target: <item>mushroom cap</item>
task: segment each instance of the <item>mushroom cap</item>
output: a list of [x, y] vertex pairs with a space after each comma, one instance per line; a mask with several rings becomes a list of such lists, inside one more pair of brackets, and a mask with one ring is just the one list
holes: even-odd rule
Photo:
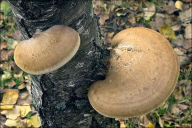
[[112, 47], [111, 54], [109, 59], [108, 72], [105, 80], [96, 82], [91, 85], [88, 91], [88, 96], [90, 103], [94, 109], [104, 116], [115, 118], [136, 117], [145, 114], [158, 107], [167, 99], [172, 92], [176, 84], [178, 78], [179, 72], [179, 63], [178, 58], [172, 47], [166, 38], [157, 32], [147, 28], [139, 28], [134, 28], [126, 29], [118, 33], [112, 40]]
[[73, 29], [69, 27], [61, 25], [55, 25], [43, 32], [39, 32], [34, 34], [33, 37], [27, 40], [22, 41], [17, 45], [15, 50], [14, 53], [14, 58], [15, 62], [19, 68], [20, 68], [24, 71], [31, 74], [38, 75], [43, 74], [56, 70], [61, 67], [69, 61], [76, 53], [80, 45], [80, 38], [78, 33]]

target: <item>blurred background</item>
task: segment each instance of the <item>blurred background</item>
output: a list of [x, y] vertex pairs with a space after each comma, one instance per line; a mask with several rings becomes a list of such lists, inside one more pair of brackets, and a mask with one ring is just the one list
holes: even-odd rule
[[[166, 128], [170, 127], [187, 128], [191, 128], [192, 120], [191, 108], [192, 104], [191, 90], [192, 84], [191, 85], [192, 75], [191, 69], [192, 67], [192, 5], [192, 0], [93, 0], [94, 13], [99, 17], [99, 26], [105, 46], [107, 49], [110, 45], [111, 40], [115, 34], [124, 29], [134, 27], [146, 27], [159, 32], [169, 40], [178, 56], [180, 64], [180, 73], [176, 87], [174, 91], [170, 96], [167, 101], [162, 104], [159, 108], [147, 114], [136, 118], [116, 119], [116, 128]], [[30, 88], [30, 76], [26, 73], [22, 71], [15, 65], [13, 57], [14, 50], [16, 46], [22, 39], [19, 31], [17, 28], [14, 18], [7, 1], [3, 0], [1, 3], [0, 38], [1, 42], [0, 47], [0, 73], [1, 77], [0, 94], [0, 100], [1, 104], [0, 109], [0, 128], [15, 127], [40, 127], [41, 122], [37, 112], [34, 109], [32, 105], [32, 100]]]

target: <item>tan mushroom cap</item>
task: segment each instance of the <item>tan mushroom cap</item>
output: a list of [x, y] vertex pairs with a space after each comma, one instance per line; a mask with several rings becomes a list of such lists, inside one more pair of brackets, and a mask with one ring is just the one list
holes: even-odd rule
[[172, 47], [168, 41], [162, 35], [157, 32], [150, 29], [137, 27], [139, 28], [132, 28], [124, 30], [118, 33], [112, 40], [112, 48], [110, 58], [110, 63], [108, 68], [108, 72], [105, 80], [96, 82], [91, 85], [88, 92], [88, 97], [91, 104], [93, 108], [101, 114], [105, 116], [114, 118], [119, 117], [134, 117], [139, 116], [145, 114], [158, 107], [167, 99], [172, 92], [176, 84], [178, 78], [179, 72], [179, 65], [178, 58]]
[[14, 53], [14, 58], [15, 62], [19, 68], [20, 68], [24, 71], [31, 74], [38, 75], [43, 74], [56, 70], [61, 67], [69, 61], [76, 53], [79, 47], [80, 43], [80, 38], [78, 33], [73, 29], [69, 27], [61, 25], [56, 25], [52, 27], [43, 32], [37, 33], [31, 38], [27, 40], [22, 41], [17, 45], [15, 50]]

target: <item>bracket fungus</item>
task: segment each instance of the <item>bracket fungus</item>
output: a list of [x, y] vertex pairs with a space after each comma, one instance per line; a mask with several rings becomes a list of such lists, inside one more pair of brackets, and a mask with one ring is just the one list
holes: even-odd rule
[[70, 60], [71, 60], [78, 50], [80, 45], [80, 38], [78, 33], [73, 29], [69, 27], [62, 25], [55, 25], [43, 32], [37, 31], [33, 36], [33, 37], [27, 40], [22, 41], [17, 45], [15, 50], [14, 53], [14, 58], [15, 62], [19, 68], [20, 68], [24, 71], [31, 74], [38, 75], [43, 74], [56, 70], [61, 67], [65, 64]]
[[105, 80], [94, 82], [90, 87], [88, 91], [88, 96], [90, 103], [94, 109], [104, 116], [115, 118], [118, 117], [126, 118], [124, 117], [134, 117], [139, 116], [145, 114], [158, 107], [167, 99], [172, 92], [176, 84], [178, 78], [179, 72], [179, 65], [178, 58], [172, 47], [167, 39], [157, 32], [153, 30], [146, 28], [142, 28], [139, 27], [135, 28], [126, 29], [120, 32], [113, 38], [111, 43], [112, 47], [111, 54], [109, 58], [109, 62], [107, 75]]

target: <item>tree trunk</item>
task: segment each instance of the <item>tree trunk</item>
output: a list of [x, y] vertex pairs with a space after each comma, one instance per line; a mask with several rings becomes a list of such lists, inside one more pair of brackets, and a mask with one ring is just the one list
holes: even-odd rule
[[34, 34], [37, 29], [45, 30], [54, 25], [65, 25], [73, 28], [80, 34], [81, 42], [80, 48], [75, 56], [72, 60], [58, 70], [42, 75], [31, 75], [31, 87], [33, 98], [33, 103], [36, 109], [39, 113], [42, 121], [42, 126], [46, 128], [48, 127], [65, 128], [77, 127], [79, 128], [83, 127], [88, 128], [101, 128], [114, 127], [114, 120], [110, 118], [107, 118], [97, 113], [91, 106], [88, 100], [87, 94], [89, 86], [94, 82], [101, 79], [105, 79], [105, 72], [106, 68], [103, 61], [109, 55], [109, 51], [104, 48], [103, 42], [101, 39], [100, 31], [98, 27], [98, 18], [93, 14], [92, 1], [90, 0], [51, 0], [53, 1], [41, 0], [36, 1], [32, 0], [7, 0], [10, 4], [12, 10], [18, 27], [22, 35], [23, 39], [28, 39]]

